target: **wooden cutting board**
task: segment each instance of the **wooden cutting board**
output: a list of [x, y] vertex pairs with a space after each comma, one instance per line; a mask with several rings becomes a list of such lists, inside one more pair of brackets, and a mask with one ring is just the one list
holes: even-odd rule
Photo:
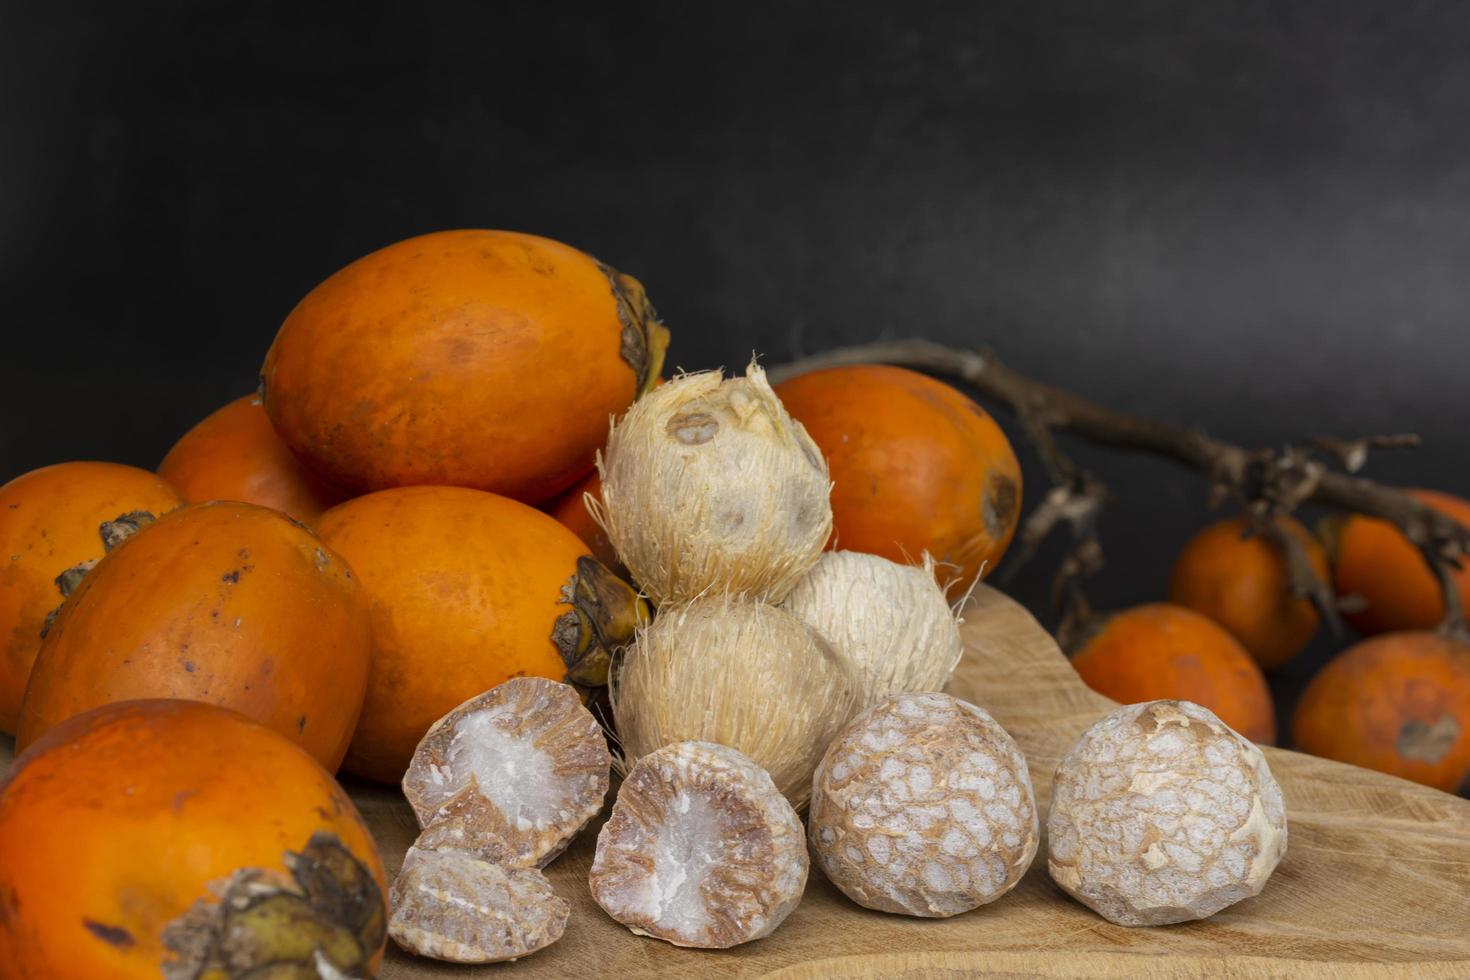
[[[1270, 764], [1283, 788], [1289, 811], [1289, 852], [1262, 893], [1203, 922], [1148, 929], [1112, 926], [1056, 889], [1047, 875], [1044, 848], [1020, 885], [992, 905], [948, 920], [923, 920], [872, 912], [847, 901], [814, 866], [801, 906], [771, 937], [729, 951], [693, 951], [633, 935], [606, 916], [591, 899], [586, 883], [596, 837], [589, 829], [547, 871], [555, 889], [574, 906], [566, 933], [557, 944], [518, 963], [472, 968], [430, 963], [391, 949], [380, 976], [389, 980], [428, 977], [595, 977], [712, 976], [805, 978], [969, 976], [1016, 977], [1470, 977], [1470, 801], [1380, 774], [1287, 751], [1267, 749]], [[1021, 606], [983, 585], [965, 617], [966, 654], [949, 691], [989, 710], [1016, 738], [1028, 759], [1042, 814], [1049, 802], [1053, 769], [1080, 732], [1115, 705], [1084, 687], [1051, 638]], [[399, 795], [384, 788], [352, 786], [393, 873], [417, 830], [411, 812]]]
[[[1059, 891], [1046, 874], [1044, 848], [1022, 883], [1001, 900], [965, 915], [937, 921], [887, 915], [859, 908], [834, 889], [814, 867], [800, 908], [769, 938], [729, 951], [692, 951], [633, 935], [606, 916], [592, 901], [586, 884], [596, 829], [584, 833], [547, 871], [556, 891], [573, 903], [572, 916], [562, 941], [522, 962], [474, 968], [415, 959], [391, 946], [380, 975], [387, 980], [436, 977], [602, 977], [707, 976], [803, 978], [844, 977], [1328, 977], [1470, 978], [1470, 802], [1391, 777], [1286, 751], [1266, 750], [1289, 806], [1289, 852], [1262, 893], [1203, 922], [1149, 929], [1112, 926]], [[1049, 801], [1053, 768], [1080, 732], [1114, 705], [1081, 684], [1051, 638], [1024, 609], [993, 589], [979, 588], [965, 619], [966, 654], [949, 690], [992, 711], [1026, 752], [1042, 813]], [[410, 808], [392, 788], [347, 782], [376, 836], [391, 876], [417, 831]], [[0, 772], [9, 763], [9, 744], [0, 744]]]

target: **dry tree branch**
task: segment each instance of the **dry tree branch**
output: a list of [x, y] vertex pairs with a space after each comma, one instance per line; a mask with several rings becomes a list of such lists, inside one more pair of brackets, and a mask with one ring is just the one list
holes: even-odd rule
[[1306, 547], [1300, 539], [1275, 520], [1270, 518], [1256, 522], [1255, 530], [1277, 547], [1285, 561], [1288, 578], [1288, 588], [1293, 596], [1309, 598], [1334, 634], [1341, 632], [1340, 605], [1332, 587], [1317, 574], [1310, 561]]
[[[770, 369], [772, 382], [821, 368], [872, 363], [895, 364], [960, 379], [987, 396], [1009, 405], [1019, 416], [1029, 432], [1045, 432], [1044, 443], [1051, 443], [1051, 432], [1068, 432], [1105, 446], [1167, 457], [1207, 475], [1217, 496], [1230, 496], [1274, 514], [1287, 514], [1300, 503], [1311, 502], [1381, 518], [1395, 525], [1419, 549], [1442, 585], [1446, 613], [1442, 630], [1465, 633], [1464, 614], [1452, 573], [1470, 554], [1470, 529], [1400, 491], [1351, 474], [1361, 466], [1369, 447], [1394, 447], [1418, 444], [1414, 436], [1387, 436], [1348, 441], [1319, 439], [1315, 446], [1337, 458], [1349, 472], [1331, 470], [1302, 447], [1254, 451], [1218, 440], [1198, 431], [1182, 429], [1101, 406], [1074, 393], [1021, 375], [987, 354], [914, 339], [838, 348]], [[1299, 585], [1325, 608], [1326, 587]], [[1055, 459], [1047, 459], [1048, 469], [1054, 469]]]
[[1342, 440], [1329, 437], [1315, 437], [1312, 441], [1316, 447], [1334, 457], [1347, 472], [1355, 473], [1361, 470], [1366, 462], [1369, 448], [1416, 448], [1421, 444], [1417, 433], [1400, 434], [1364, 437], [1354, 440]]

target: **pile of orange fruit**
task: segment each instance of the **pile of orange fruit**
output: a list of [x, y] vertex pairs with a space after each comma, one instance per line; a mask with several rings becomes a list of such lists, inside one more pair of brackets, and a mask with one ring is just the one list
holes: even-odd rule
[[[0, 790], [0, 975], [45, 978], [179, 976], [370, 973], [382, 959], [387, 911], [384, 867], [368, 830], [334, 777], [339, 768], [370, 780], [398, 782], [424, 732], [452, 708], [516, 675], [575, 682], [589, 695], [606, 679], [608, 657], [647, 613], [587, 503], [600, 493], [594, 461], [614, 419], [660, 381], [669, 335], [638, 281], [563, 243], [522, 233], [470, 230], [421, 235], [366, 255], [320, 283], [289, 313], [264, 359], [259, 392], [233, 400], [183, 434], [155, 472], [108, 462], [64, 462], [24, 474], [0, 487], [0, 732], [15, 736], [18, 755]], [[777, 385], [777, 394], [829, 459], [835, 546], [933, 566], [955, 601], [995, 566], [1013, 537], [1022, 503], [1021, 467], [995, 420], [955, 388], [894, 366], [817, 370]], [[1291, 726], [1298, 747], [1454, 791], [1470, 771], [1470, 647], [1431, 631], [1442, 612], [1437, 583], [1411, 545], [1383, 522], [1352, 516], [1326, 542], [1286, 520], [1319, 573], [1362, 601], [1352, 624], [1371, 638], [1341, 653], [1309, 686]], [[1165, 602], [1108, 617], [1074, 659], [1086, 682], [1123, 702], [1178, 697], [1202, 703], [1248, 737], [1271, 742], [1278, 733], [1264, 674], [1295, 657], [1320, 627], [1315, 608], [1289, 593], [1284, 562], [1273, 544], [1231, 520], [1204, 529], [1181, 553]], [[1470, 503], [1425, 492], [1422, 500], [1468, 522]], [[1470, 568], [1457, 579], [1470, 606]]]
[[[1315, 573], [1345, 599], [1346, 621], [1365, 638], [1343, 649], [1311, 678], [1290, 720], [1291, 742], [1301, 751], [1378, 770], [1451, 792], [1470, 791], [1470, 644], [1437, 629], [1445, 613], [1441, 585], [1417, 549], [1389, 522], [1359, 514], [1321, 524], [1316, 535], [1294, 519], [1278, 518], [1278, 531], [1296, 537]], [[1072, 663], [1091, 687], [1123, 703], [1165, 697], [1194, 700], [1211, 708], [1231, 726], [1256, 741], [1275, 742], [1278, 724], [1265, 676], [1286, 666], [1319, 632], [1321, 616], [1311, 600], [1291, 593], [1287, 564], [1279, 545], [1238, 518], [1202, 528], [1181, 550], [1171, 574], [1167, 602], [1147, 604], [1105, 618], [1077, 652]], [[1470, 502], [1442, 493], [1413, 489], [1411, 495], [1462, 523], [1470, 524]], [[1454, 573], [1462, 603], [1470, 607], [1470, 567]]]
[[[362, 257], [319, 284], [288, 314], [263, 362], [260, 391], [231, 401], [183, 435], [154, 472], [110, 462], [65, 462], [24, 474], [0, 487], [0, 732], [14, 735], [19, 755], [0, 788], [0, 871], [0, 975], [54, 978], [224, 974], [316, 975], [311, 968], [358, 976], [375, 969], [384, 951], [384, 868], [367, 828], [334, 778], [339, 768], [370, 780], [398, 782], [423, 734], [445, 712], [515, 675], [538, 675], [592, 687], [606, 678], [606, 650], [627, 639], [640, 603], [585, 502], [599, 492], [594, 460], [614, 418], [659, 381], [669, 336], [638, 281], [561, 242], [513, 232], [467, 230], [421, 235]], [[835, 543], [917, 562], [927, 553], [956, 598], [996, 564], [1015, 531], [1021, 498], [1020, 466], [998, 426], [978, 405], [944, 383], [898, 368], [864, 367], [812, 373], [782, 385], [778, 393], [831, 460]]]

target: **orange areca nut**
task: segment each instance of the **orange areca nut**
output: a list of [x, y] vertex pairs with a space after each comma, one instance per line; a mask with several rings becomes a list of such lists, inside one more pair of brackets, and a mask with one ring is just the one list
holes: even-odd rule
[[1194, 611], [1162, 602], [1135, 607], [1110, 616], [1071, 661], [1089, 687], [1119, 702], [1130, 703], [1163, 698], [1189, 700], [1206, 706], [1233, 728], [1253, 741], [1271, 743], [1276, 737], [1275, 711], [1263, 673], [1243, 647], [1221, 626]]
[[18, 758], [0, 792], [0, 891], [9, 914], [0, 915], [0, 975], [35, 980], [283, 976], [371, 976], [381, 958], [386, 922], [386, 881], [372, 837], [345, 793], [310, 755], [288, 740], [232, 711], [193, 701], [145, 700], [107, 705], [69, 719], [51, 730]]
[[272, 508], [310, 525], [326, 510], [345, 499], [345, 494], [305, 468], [281, 440], [266, 415], [259, 396], [251, 394], [230, 402], [195, 425], [172, 447], [159, 466], [159, 473], [179, 490], [190, 503], [230, 499]]
[[44, 635], [65, 598], [77, 587], [88, 570], [135, 529], [184, 504], [180, 493], [157, 475], [134, 467], [98, 462], [69, 462], [33, 470], [0, 487], [0, 732], [15, 734], [24, 691]]
[[[1346, 619], [1359, 632], [1370, 635], [1390, 631], [1428, 630], [1437, 626], [1445, 614], [1441, 585], [1417, 548], [1393, 525], [1381, 519], [1354, 514], [1341, 521], [1325, 523], [1326, 537], [1333, 556], [1334, 583], [1339, 595], [1360, 597], [1364, 608], [1344, 613]], [[1411, 496], [1465, 525], [1470, 525], [1470, 501], [1429, 490], [1409, 490]], [[1452, 571], [1464, 608], [1470, 608], [1470, 562]]]
[[350, 264], [314, 288], [286, 318], [264, 362], [261, 391], [267, 413], [287, 445], [311, 467], [334, 483], [355, 491], [424, 484], [468, 486], [537, 504], [562, 492], [586, 473], [607, 434], [608, 418], [622, 412], [657, 379], [669, 337], [638, 282], [569, 246], [537, 236], [505, 231], [457, 230], [424, 235], [387, 246]]
[[586, 499], [589, 495], [597, 506], [601, 501], [601, 476], [595, 469], [545, 508], [548, 513], [581, 538], [595, 557], [606, 566], [615, 569], [621, 567], [621, 562], [605, 531], [596, 521], [589, 510]]
[[340, 764], [356, 724], [367, 682], [371, 642], [368, 598], [343, 560], [308, 530], [276, 511], [241, 502], [191, 504], [141, 529], [96, 565], [66, 602], [43, 643], [22, 707], [17, 743], [22, 748], [65, 718], [102, 704], [138, 698], [175, 696], [232, 707], [301, 745], [332, 772]]
[[1451, 792], [1470, 790], [1470, 646], [1429, 631], [1386, 633], [1358, 643], [1338, 655], [1312, 679], [1299, 702], [1291, 725], [1296, 746], [1302, 751], [1388, 773]]
[[622, 563], [605, 530], [596, 520], [588, 509], [587, 498], [592, 497], [593, 507], [601, 505], [601, 476], [595, 469], [564, 494], [545, 507], [545, 511], [582, 539], [594, 557], [611, 570], [623, 574]]
[[350, 562], [372, 602], [373, 659], [365, 707], [344, 766], [351, 772], [384, 782], [400, 781], [421, 739], [439, 719], [469, 699], [521, 674], [594, 685], [604, 683], [611, 649], [628, 641], [648, 610], [634, 592], [589, 556], [583, 541], [548, 515], [508, 498], [467, 488], [413, 487], [382, 491], [351, 500], [327, 512], [318, 523], [318, 534]]
[[[1308, 597], [1292, 595], [1287, 562], [1279, 546], [1259, 533], [1246, 537], [1247, 522], [1238, 518], [1213, 523], [1194, 536], [1178, 556], [1170, 578], [1169, 601], [1205, 615], [1227, 629], [1266, 670], [1276, 669], [1307, 646], [1319, 625], [1321, 615]], [[1292, 518], [1277, 518], [1280, 532], [1294, 536], [1300, 543], [1315, 574], [1325, 583], [1331, 577], [1325, 551], [1307, 529]]]
[[1004, 553], [1014, 533], [1021, 508], [1021, 470], [1012, 448], [997, 424], [980, 406], [947, 384], [906, 369], [878, 364], [819, 370], [784, 381], [775, 389], [792, 416], [802, 423], [827, 459], [831, 474], [835, 546], [913, 563], [927, 552], [939, 563], [938, 571], [951, 596], [959, 595], [990, 572]]

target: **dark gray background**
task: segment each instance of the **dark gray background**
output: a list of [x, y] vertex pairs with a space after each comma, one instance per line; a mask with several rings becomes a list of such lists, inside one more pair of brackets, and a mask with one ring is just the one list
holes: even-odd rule
[[[788, 3], [605, 5], [586, 13], [553, 5], [67, 4], [9, 2], [0, 25], [0, 460], [5, 477], [56, 460], [96, 457], [153, 466], [180, 432], [217, 405], [250, 389], [274, 329], [301, 294], [334, 269], [377, 246], [422, 231], [459, 226], [508, 227], [565, 239], [642, 278], [675, 334], [672, 362], [687, 367], [741, 364], [752, 349], [775, 361], [831, 344], [910, 334], [993, 348], [1013, 366], [1116, 406], [1258, 445], [1311, 435], [1417, 430], [1425, 448], [1373, 464], [1381, 478], [1470, 492], [1464, 446], [1470, 334], [1470, 5], [1421, 2]], [[1205, 516], [1203, 483], [1167, 463], [1076, 449], [1119, 495], [1105, 528], [1111, 567], [1094, 591], [1104, 606], [1159, 598], [1174, 550]], [[1013, 588], [1044, 615], [1046, 555]], [[1333, 645], [1325, 640], [1277, 685], [1284, 701]], [[1033, 503], [1043, 478], [1021, 446]]]

